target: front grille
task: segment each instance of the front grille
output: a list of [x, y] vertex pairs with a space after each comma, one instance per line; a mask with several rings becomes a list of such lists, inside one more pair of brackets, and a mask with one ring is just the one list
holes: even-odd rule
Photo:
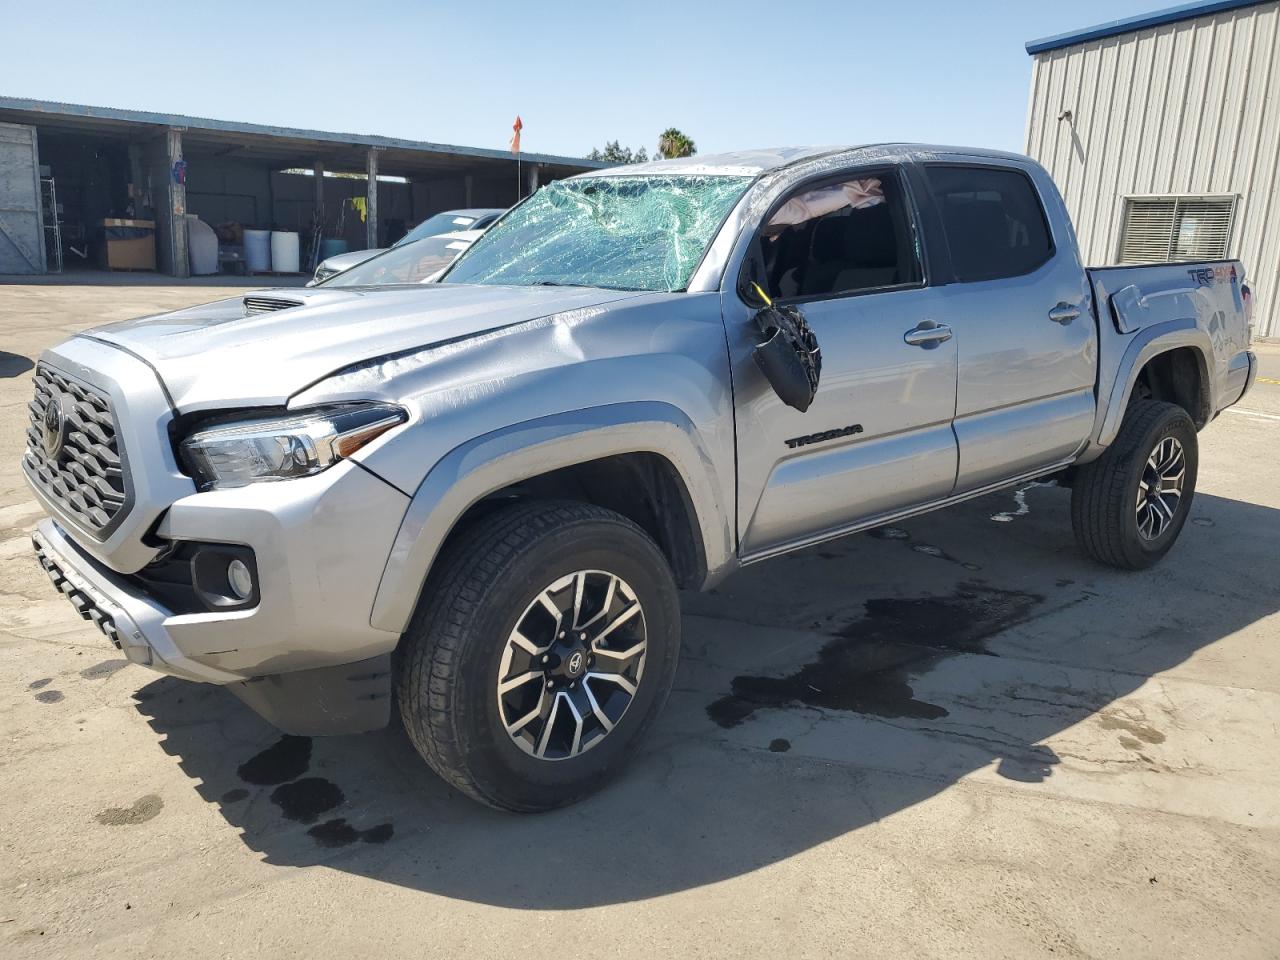
[[301, 306], [301, 301], [279, 298], [260, 296], [245, 296], [242, 301], [247, 314], [253, 315]]
[[82, 618], [93, 622], [118, 650], [122, 647], [118, 631], [111, 615], [106, 611], [86, 592], [75, 587], [66, 577], [58, 564], [47, 555], [38, 541], [33, 541], [37, 558], [55, 587], [68, 598]]
[[[30, 423], [27, 430], [27, 446], [23, 461], [28, 474], [46, 496], [55, 502], [65, 513], [92, 534], [105, 537], [121, 520], [128, 496], [115, 423], [108, 398], [92, 388], [64, 376], [42, 363], [37, 366], [34, 378], [34, 398], [28, 405]], [[46, 426], [46, 413], [52, 403], [58, 407], [53, 425]], [[51, 429], [60, 431], [60, 438], [51, 448], [46, 442]]]

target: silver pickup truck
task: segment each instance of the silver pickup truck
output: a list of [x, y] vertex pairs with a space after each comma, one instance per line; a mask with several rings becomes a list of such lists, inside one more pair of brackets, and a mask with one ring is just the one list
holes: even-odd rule
[[458, 789], [492, 806], [529, 812], [567, 803], [600, 786], [634, 749], [669, 693], [680, 644], [679, 589], [707, 589], [741, 566], [1050, 474], [1072, 490], [1072, 520], [1081, 549], [1099, 562], [1134, 570], [1167, 553], [1185, 524], [1197, 477], [1197, 432], [1246, 392], [1255, 376], [1244, 269], [1235, 261], [1085, 269], [1061, 198], [1045, 171], [1026, 157], [971, 149], [879, 144], [875, 147], [752, 151], [598, 171], [546, 186], [507, 214], [433, 283], [363, 287], [360, 266], [315, 288], [271, 291], [81, 332], [45, 353], [37, 365], [24, 472], [48, 514], [33, 536], [37, 557], [57, 587], [134, 662], [185, 679], [225, 685], [282, 730], [303, 735], [377, 729], [397, 711], [424, 760]]

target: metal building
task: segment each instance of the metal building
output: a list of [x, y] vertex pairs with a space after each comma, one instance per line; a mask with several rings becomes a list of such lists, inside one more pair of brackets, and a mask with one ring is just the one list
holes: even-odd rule
[[1026, 44], [1034, 63], [1026, 130], [1026, 152], [1048, 168], [1066, 197], [1087, 262], [1093, 265], [1231, 257], [1243, 259], [1254, 297], [1255, 336], [1280, 336], [1280, 172], [1280, 3], [1275, 0], [1206, 0]]
[[[341, 227], [352, 249], [386, 246], [423, 219], [444, 210], [467, 207], [505, 207], [544, 183], [608, 164], [577, 158], [525, 153], [518, 159], [509, 152], [377, 136], [338, 133], [0, 96], [0, 274], [40, 273], [58, 268], [47, 240], [55, 222], [73, 265], [91, 267], [106, 224], [134, 223], [133, 217], [154, 224], [154, 262], [160, 272], [188, 276], [188, 216], [197, 217], [211, 226], [228, 221], [247, 227], [313, 233], [318, 223], [326, 236]], [[359, 218], [341, 215], [347, 210], [359, 210]]]

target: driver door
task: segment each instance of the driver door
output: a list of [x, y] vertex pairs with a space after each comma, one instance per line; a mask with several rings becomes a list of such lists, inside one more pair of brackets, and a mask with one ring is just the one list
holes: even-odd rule
[[[924, 281], [919, 233], [904, 180], [898, 168], [853, 169], [783, 196], [766, 217], [758, 239], [759, 268], [776, 303], [798, 306], [816, 336], [822, 355], [821, 379], [812, 405], [803, 413], [782, 403], [754, 361], [752, 351], [758, 338], [751, 311], [732, 288], [723, 294], [733, 367], [739, 474], [738, 523], [743, 558], [750, 559], [822, 539], [869, 520], [951, 494], [957, 475], [957, 446], [952, 424], [956, 409], [957, 355], [955, 332], [933, 319], [943, 316], [938, 295]], [[851, 199], [847, 204], [831, 193], [833, 188]]]

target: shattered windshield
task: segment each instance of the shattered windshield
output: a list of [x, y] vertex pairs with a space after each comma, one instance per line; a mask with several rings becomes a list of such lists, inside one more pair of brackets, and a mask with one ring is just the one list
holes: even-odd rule
[[628, 175], [558, 181], [544, 187], [487, 232], [449, 271], [442, 282], [499, 285], [565, 285], [653, 291], [684, 290], [693, 272], [727, 214], [752, 181], [749, 177]]

